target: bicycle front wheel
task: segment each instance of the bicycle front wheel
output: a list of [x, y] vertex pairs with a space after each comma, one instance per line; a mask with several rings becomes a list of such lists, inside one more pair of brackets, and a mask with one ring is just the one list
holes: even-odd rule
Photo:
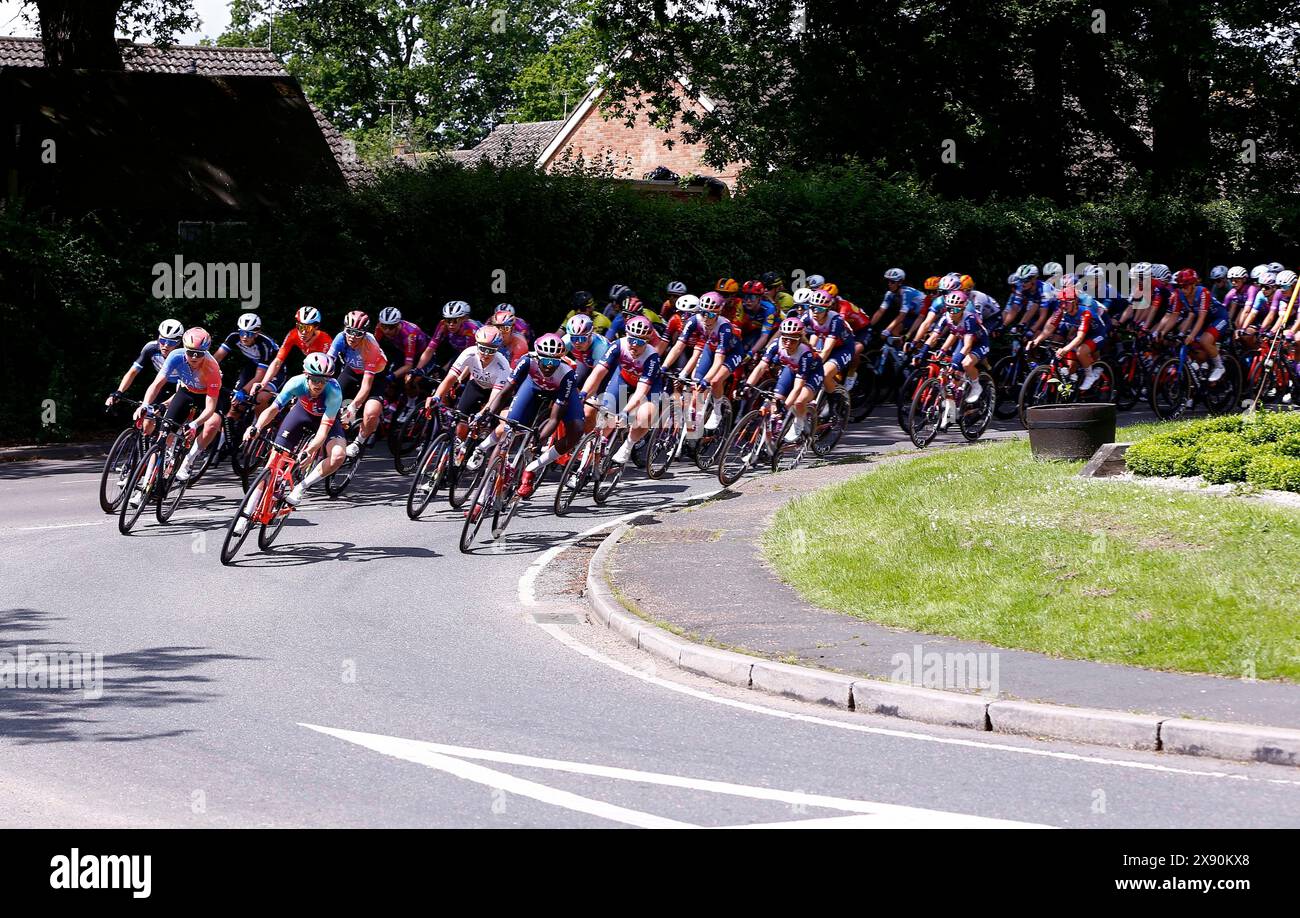
[[568, 511], [574, 499], [586, 486], [593, 476], [600, 434], [593, 432], [585, 435], [571, 454], [568, 464], [563, 468], [560, 481], [555, 494], [553, 508], [557, 516], [564, 516]]
[[945, 398], [944, 384], [941, 378], [936, 377], [925, 381], [914, 394], [910, 412], [910, 437], [916, 447], [923, 448], [933, 441], [942, 423]]
[[161, 463], [161, 451], [166, 448], [164, 442], [160, 440], [146, 452], [132, 473], [119, 505], [118, 529], [124, 535], [129, 533], [150, 501], [155, 499]]
[[419, 465], [412, 479], [407, 498], [407, 516], [413, 520], [418, 520], [442, 486], [452, 461], [452, 434], [444, 433], [438, 436], [424, 453]]
[[140, 436], [133, 426], [121, 432], [106, 457], [99, 488], [99, 500], [102, 511], [111, 514], [117, 512], [126, 490], [126, 486], [140, 457]]
[[765, 442], [765, 429], [766, 419], [761, 409], [755, 409], [743, 416], [735, 425], [723, 446], [718, 452], [718, 472], [719, 482], [725, 487], [729, 487], [742, 477], [757, 461]]
[[496, 516], [495, 504], [499, 478], [504, 471], [505, 458], [503, 453], [499, 453], [485, 464], [482, 476], [469, 501], [459, 543], [460, 552], [469, 554], [485, 520], [490, 515]]

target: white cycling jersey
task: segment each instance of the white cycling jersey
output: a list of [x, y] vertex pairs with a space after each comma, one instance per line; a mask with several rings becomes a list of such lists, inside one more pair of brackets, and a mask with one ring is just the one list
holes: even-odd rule
[[509, 362], [499, 351], [484, 365], [479, 357], [476, 344], [467, 348], [457, 357], [452, 367], [453, 372], [462, 377], [468, 372], [469, 378], [485, 389], [503, 389], [511, 380], [511, 368]]

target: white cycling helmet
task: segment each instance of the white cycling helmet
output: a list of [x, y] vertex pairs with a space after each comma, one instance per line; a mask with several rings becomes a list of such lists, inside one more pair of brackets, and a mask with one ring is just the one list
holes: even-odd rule
[[295, 317], [297, 322], [302, 324], [317, 325], [321, 323], [321, 315], [318, 309], [308, 306], [304, 306], [298, 310]]
[[1285, 270], [1285, 266], [1279, 262], [1276, 261], [1268, 263], [1267, 270], [1276, 274], [1280, 273]]
[[801, 287], [795, 291], [792, 298], [795, 305], [800, 306], [807, 305], [810, 301], [814, 291], [808, 287]]
[[333, 375], [333, 361], [326, 352], [315, 352], [306, 356], [304, 360], [304, 373], [308, 375], [329, 376]]
[[684, 282], [678, 281], [672, 281], [667, 286], [667, 292], [670, 296], [679, 297], [687, 293], [687, 288]]
[[1212, 268], [1208, 277], [1212, 280], [1218, 280], [1228, 278], [1228, 267], [1223, 265], [1217, 265]]
[[394, 325], [400, 323], [402, 319], [402, 315], [399, 309], [395, 307], [386, 307], [379, 312], [378, 319], [378, 324], [383, 325]]
[[1012, 287], [1018, 287], [1022, 282], [1022, 281], [1019, 275], [1019, 271], [1009, 274], [1007, 281], [1008, 285]]
[[823, 285], [826, 281], [824, 276], [817, 274], [807, 276], [806, 282], [808, 287], [814, 289]]
[[1247, 269], [1243, 266], [1234, 266], [1229, 268], [1226, 275], [1230, 280], [1242, 278], [1243, 279], [1248, 277]]
[[1051, 277], [1060, 275], [1064, 273], [1064, 268], [1062, 264], [1053, 261], [1045, 263], [1042, 269], [1042, 276]]
[[960, 289], [961, 285], [961, 275], [956, 273], [950, 273], [941, 277], [939, 284], [939, 290], [945, 293]]
[[1130, 278], [1135, 280], [1140, 277], [1150, 275], [1152, 266], [1151, 263], [1143, 261], [1133, 264], [1130, 269], [1129, 274]]
[[1277, 275], [1270, 271], [1266, 271], [1261, 273], [1258, 279], [1258, 283], [1262, 286], [1277, 286]]
[[677, 298], [675, 305], [677, 311], [687, 314], [691, 314], [699, 310], [700, 306], [700, 299], [696, 296], [689, 294], [685, 294]]
[[650, 322], [642, 316], [635, 316], [626, 323], [625, 330], [627, 336], [632, 338], [647, 339], [654, 330]]
[[788, 317], [783, 319], [779, 327], [779, 336], [784, 337], [801, 337], [806, 333], [806, 328], [804, 324], [800, 319], [793, 317]]
[[905, 280], [906, 276], [904, 271], [900, 268], [890, 268], [884, 274], [884, 279], [889, 282], [901, 282]]
[[237, 327], [240, 332], [255, 332], [260, 329], [262, 323], [260, 317], [257, 313], [249, 312], [241, 315], [237, 321]]
[[470, 313], [470, 305], [466, 302], [462, 300], [453, 300], [446, 303], [442, 310], [442, 314], [445, 319], [454, 320], [468, 316]]
[[158, 326], [158, 334], [160, 338], [176, 339], [180, 339], [184, 332], [184, 327], [178, 320], [172, 319], [166, 319]]
[[1023, 264], [1016, 270], [1012, 276], [1021, 281], [1027, 281], [1035, 279], [1039, 276], [1039, 271], [1038, 267], [1032, 264]]
[[591, 317], [584, 314], [577, 314], [569, 318], [566, 323], [565, 330], [569, 335], [584, 336], [591, 334], [594, 326]]
[[1289, 270], [1284, 270], [1276, 274], [1276, 281], [1278, 286], [1284, 289], [1290, 289], [1296, 283], [1297, 277], [1296, 272]]
[[1160, 263], [1153, 263], [1151, 269], [1151, 277], [1156, 280], [1167, 281], [1171, 275], [1171, 270], [1168, 265]]
[[1258, 281], [1269, 269], [1267, 264], [1257, 264], [1250, 272], [1250, 277], [1253, 279]]

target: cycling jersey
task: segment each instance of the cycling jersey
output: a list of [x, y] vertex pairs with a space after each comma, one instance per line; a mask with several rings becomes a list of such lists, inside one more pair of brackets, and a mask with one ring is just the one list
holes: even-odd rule
[[1208, 288], [1197, 285], [1189, 295], [1179, 288], [1173, 292], [1173, 310], [1180, 320], [1194, 313], [1205, 316], [1202, 331], [1209, 331], [1217, 338], [1225, 335], [1229, 322], [1228, 308], [1213, 299]]
[[518, 332], [514, 332], [506, 338], [504, 352], [512, 368], [518, 365], [522, 358], [530, 352], [531, 348], [526, 338]]
[[[988, 355], [990, 343], [989, 336], [977, 309], [967, 307], [955, 323], [949, 318], [947, 323], [951, 334], [957, 336], [952, 359], [955, 366], [960, 366], [968, 354], [977, 360], [981, 360]], [[975, 336], [969, 351], [966, 350], [966, 339], [968, 335]]]
[[516, 334], [521, 336], [527, 341], [532, 341], [534, 338], [530, 324], [525, 320], [516, 315], [514, 323], [514, 330]]
[[1040, 280], [1032, 280], [1015, 286], [1009, 295], [1006, 307], [1008, 311], [1014, 311], [1021, 315], [1049, 303], [1055, 299], [1055, 290], [1051, 285]]
[[218, 396], [221, 391], [222, 376], [220, 366], [211, 354], [205, 353], [197, 367], [191, 366], [186, 357], [185, 348], [178, 348], [169, 355], [160, 370], [168, 381], [175, 382], [182, 388], [196, 395]]
[[452, 372], [463, 378], [467, 378], [485, 389], [503, 389], [511, 382], [511, 368], [506, 358], [499, 351], [484, 365], [478, 355], [477, 346], [470, 346], [462, 351], [452, 365]]
[[[922, 291], [904, 284], [898, 291], [886, 291], [879, 308], [887, 310], [881, 323], [882, 327], [887, 327], [899, 313], [910, 317], [914, 317], [925, 309], [928, 303], [926, 296]], [[841, 309], [842, 316], [845, 310]], [[853, 326], [856, 331], [858, 326]]]
[[391, 366], [398, 367], [407, 364], [413, 365], [418, 357], [424, 350], [431, 338], [417, 325], [403, 319], [398, 325], [396, 332], [390, 336], [382, 331], [382, 326], [375, 336]]
[[771, 334], [777, 324], [777, 311], [774, 303], [762, 297], [751, 302], [742, 299], [742, 310], [744, 323], [743, 328], [746, 333], [755, 333], [759, 336]]
[[1230, 310], [1236, 310], [1238, 315], [1251, 304], [1253, 303], [1259, 288], [1251, 283], [1238, 288], [1234, 287], [1228, 291], [1223, 301], [1223, 305]]
[[348, 344], [345, 333], [340, 332], [329, 346], [328, 356], [341, 362], [342, 366], [358, 374], [373, 375], [385, 369], [387, 360], [380, 346], [372, 334], [366, 333], [355, 347]]
[[712, 330], [708, 329], [701, 316], [693, 316], [683, 333], [688, 345], [711, 352], [718, 351], [729, 357], [740, 352], [742, 345], [740, 338], [736, 334], [736, 326], [720, 314], [716, 319]]
[[847, 324], [841, 316], [834, 312], [827, 312], [825, 320], [819, 324], [810, 309], [802, 318], [808, 331], [824, 345], [826, 338], [835, 337], [841, 345], [850, 340], [852, 336]]
[[569, 358], [574, 361], [578, 384], [582, 383], [590, 373], [594, 366], [599, 363], [611, 344], [604, 337], [597, 335], [589, 336], [589, 346], [584, 350], [577, 350], [574, 346], [568, 333], [563, 338]]
[[968, 299], [971, 305], [979, 311], [982, 319], [987, 323], [994, 321], [1001, 316], [1001, 308], [997, 301], [989, 295], [977, 290], [971, 290], [968, 294]]
[[655, 349], [648, 345], [644, 346], [639, 356], [633, 355], [625, 337], [617, 340], [610, 345], [600, 363], [612, 374], [617, 367], [617, 376], [628, 385], [636, 385], [644, 382], [653, 385], [659, 381], [662, 365], [662, 357]]
[[1084, 341], [1092, 340], [1099, 344], [1106, 332], [1105, 322], [1095, 305], [1086, 304], [1080, 299], [1078, 309], [1072, 314], [1063, 308], [1058, 310], [1059, 320], [1057, 328], [1069, 340], [1082, 330]]
[[560, 358], [557, 365], [549, 372], [542, 369], [539, 357], [530, 353], [521, 360], [513, 369], [510, 380], [511, 384], [520, 384], [526, 379], [531, 381], [536, 389], [546, 396], [567, 398], [567, 392], [574, 387], [574, 363], [564, 358]]
[[152, 366], [155, 371], [160, 371], [167, 358], [162, 354], [160, 345], [157, 340], [152, 340], [145, 345], [132, 365], [138, 371], [144, 370], [148, 366]]
[[438, 322], [426, 346], [431, 347], [436, 351], [445, 342], [458, 355], [466, 348], [475, 344], [475, 335], [481, 326], [477, 321], [467, 318], [462, 321], [459, 328], [453, 331], [451, 327], [452, 322], [445, 319]]
[[1241, 314], [1249, 316], [1243, 324], [1247, 326], [1259, 326], [1270, 311], [1270, 296], [1265, 290], [1252, 287], [1253, 292], [1250, 297], [1243, 305]]
[[251, 364], [258, 368], [265, 368], [277, 354], [278, 346], [275, 341], [263, 333], [258, 333], [250, 344], [245, 344], [238, 331], [230, 334], [217, 349], [217, 355], [221, 356], [237, 351]]
[[[864, 311], [843, 297], [836, 297], [836, 303], [835, 307], [838, 313], [852, 331], [856, 333], [869, 329], [871, 317]], [[887, 316], [885, 324], [892, 320], [892, 316]]]
[[311, 396], [307, 374], [301, 374], [290, 379], [274, 401], [275, 407], [282, 409], [296, 397], [298, 406], [314, 417], [333, 419], [339, 414], [343, 400], [342, 390], [338, 381], [332, 378], [327, 380], [319, 396]]
[[312, 338], [309, 344], [304, 344], [296, 324], [290, 331], [276, 354], [276, 358], [283, 364], [294, 347], [302, 352], [304, 357], [312, 353], [325, 352], [330, 348], [332, 339], [327, 333], [319, 329]]
[[799, 376], [805, 378], [812, 370], [821, 371], [821, 364], [816, 353], [806, 342], [800, 342], [792, 353], [785, 350], [778, 341], [769, 346], [763, 356], [763, 361], [770, 366], [779, 366], [790, 371]]
[[793, 298], [791, 294], [783, 290], [773, 293], [772, 298], [777, 310], [778, 318], [787, 316], [795, 306]]

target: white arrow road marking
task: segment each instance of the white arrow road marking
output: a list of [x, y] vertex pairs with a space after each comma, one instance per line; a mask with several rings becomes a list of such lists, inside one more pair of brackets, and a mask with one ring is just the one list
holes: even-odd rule
[[[796, 791], [790, 791], [636, 770], [385, 736], [301, 723], [304, 727], [390, 755], [442, 770], [470, 780], [509, 790], [548, 803], [642, 827], [697, 827], [603, 803], [463, 761], [469, 759], [596, 777], [742, 797], [791, 805], [841, 810], [858, 815], [782, 823], [757, 824], [757, 827], [779, 827], [809, 823], [838, 823], [848, 827], [969, 827], [1046, 827], [1036, 824], [996, 819]], [[506, 785], [506, 781], [523, 786], [522, 790]]]

